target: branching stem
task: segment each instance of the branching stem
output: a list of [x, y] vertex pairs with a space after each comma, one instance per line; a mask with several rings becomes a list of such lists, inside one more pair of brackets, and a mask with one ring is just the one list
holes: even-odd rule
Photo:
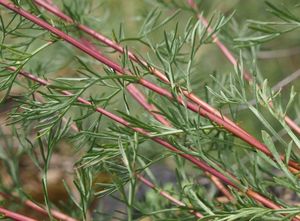
[[[191, 162], [202, 170], [211, 174], [217, 177], [228, 185], [229, 185], [239, 190], [243, 191], [247, 195], [252, 198], [256, 201], [259, 202], [265, 206], [272, 209], [278, 209], [283, 208], [260, 194], [250, 189], [243, 190], [238, 187], [239, 182], [235, 176], [231, 175], [231, 179], [229, 179], [223, 174], [222, 174], [202, 161], [190, 155], [183, 153], [175, 147], [166, 141], [160, 138], [151, 137], [152, 140], [160, 144], [170, 150], [176, 153]], [[148, 132], [141, 128], [133, 127], [124, 119], [102, 108], [96, 106], [95, 111], [100, 113], [106, 116], [114, 121], [119, 123], [126, 127], [130, 128], [135, 131], [149, 138]], [[39, 78], [35, 76], [30, 73], [23, 71], [18, 72], [25, 77], [45, 86], [51, 86], [50, 82]], [[87, 100], [81, 97], [77, 97], [77, 101], [88, 106], [93, 106], [93, 104]], [[64, 90], [60, 91], [60, 93], [66, 96], [74, 96], [71, 92]], [[300, 221], [298, 218], [293, 218], [294, 221]], [[10, 70], [15, 70], [15, 68], [11, 66]]]

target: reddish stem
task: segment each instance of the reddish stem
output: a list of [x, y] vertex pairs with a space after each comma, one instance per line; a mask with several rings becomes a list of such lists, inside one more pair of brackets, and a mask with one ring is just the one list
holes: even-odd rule
[[6, 209], [2, 207], [0, 207], [0, 215], [3, 215], [5, 217], [13, 219], [11, 220], [20, 221], [38, 221], [35, 219], [33, 219], [29, 217], [23, 215]]
[[[191, 111], [197, 112], [215, 122], [246, 142], [267, 155], [273, 159], [273, 156], [266, 146], [259, 141], [227, 118], [223, 116], [216, 110], [203, 101], [195, 95], [185, 90], [181, 89], [184, 95], [200, 106], [187, 102], [187, 106]], [[80, 24], [76, 24], [80, 29], [102, 42], [120, 52], [124, 54], [124, 50], [121, 46], [110, 40], [104, 36], [85, 26]], [[63, 19], [67, 21], [72, 23], [74, 21], [72, 19], [64, 14], [56, 7], [48, 4], [41, 0], [35, 0], [36, 3]], [[152, 83], [143, 79], [138, 82], [144, 86], [162, 95], [166, 96], [170, 99], [174, 99], [173, 95], [169, 92], [163, 89], [158, 87]], [[108, 65], [108, 58], [102, 59], [97, 56], [91, 55], [99, 61], [109, 66], [118, 72], [122, 74], [126, 74], [126, 71], [122, 69], [119, 65], [111, 61], [109, 62], [114, 63], [112, 66]], [[216, 42], [224, 53], [226, 54], [228, 58], [233, 64], [238, 63], [234, 57], [226, 47], [214, 36]], [[169, 84], [169, 82], [165, 75], [161, 73], [161, 72], [154, 68], [150, 68], [152, 73], [158, 77], [165, 82]], [[144, 61], [139, 59], [132, 53], [128, 50], [128, 57], [133, 60], [141, 63], [146, 66], [148, 64]], [[289, 165], [295, 169], [300, 171], [300, 166], [297, 162], [289, 161]], [[51, 26], [46, 29], [64, 38], [57, 33], [56, 32], [60, 30], [52, 31], [54, 28]], [[287, 122], [294, 127], [295, 131], [297, 125], [287, 118]], [[180, 104], [184, 104], [183, 100], [179, 96], [178, 101]], [[62, 36], [67, 35], [64, 33], [60, 33]], [[79, 48], [79, 47], [69, 41], [70, 43]], [[284, 155], [280, 158], [284, 159]], [[249, 76], [246, 73], [245, 76]], [[89, 54], [87, 51], [84, 52]], [[189, 1], [190, 3], [193, 1]], [[30, 20], [34, 22], [34, 20]], [[104, 57], [103, 55], [100, 56]]]
[[[67, 215], [56, 210], [51, 209], [51, 215], [55, 218], [62, 221], [77, 221], [77, 220]], [[48, 212], [43, 208], [39, 206], [33, 202], [29, 200], [26, 200], [25, 203], [25, 205], [37, 211], [46, 215], [48, 215]]]
[[[93, 53], [93, 50], [87, 50], [90, 49], [81, 44], [77, 41], [64, 33], [41, 20], [27, 12], [4, 0], [0, 0], [0, 4], [1, 4], [10, 9], [32, 21], [44, 28], [49, 30], [61, 37], [62, 37], [67, 41], [75, 45], [82, 50], [87, 53], [96, 58], [101, 58], [102, 62], [119, 72], [124, 73], [122, 68], [121, 70], [119, 66], [108, 59], [97, 54]], [[196, 165], [200, 168], [214, 175], [233, 187], [237, 188], [229, 179], [222, 174], [217, 171], [209, 166], [204, 162], [187, 154], [181, 153], [178, 149], [167, 142], [159, 138], [152, 138], [151, 139], [156, 142], [177, 153], [183, 157], [187, 159]], [[146, 136], [150, 136], [146, 131], [140, 128], [131, 127], [130, 123], [122, 118], [115, 115], [99, 107], [96, 110], [96, 111], [127, 127], [128, 127], [141, 134]], [[47, 81], [40, 79], [40, 80], [34, 76], [28, 73], [22, 72], [24, 73], [19, 72], [23, 75], [44, 85], [50, 85]], [[259, 202], [267, 206], [274, 205], [281, 208], [267, 199], [262, 196], [255, 199]], [[76, 98], [80, 102], [89, 106], [92, 106], [92, 103], [80, 97]], [[60, 92], [67, 96], [73, 96], [73, 94], [65, 90]], [[250, 193], [256, 193], [251, 191]], [[271, 202], [268, 204], [265, 202]], [[249, 196], [248, 192], [246, 192]]]
[[[77, 220], [63, 213], [56, 210], [51, 209], [51, 213], [53, 217], [59, 220], [64, 221], [77, 221]], [[33, 202], [29, 200], [25, 200], [24, 203], [24, 205], [38, 212], [42, 213], [46, 215], [48, 215], [48, 212], [43, 208], [39, 206]], [[15, 197], [12, 196], [4, 193], [2, 192], [0, 192], [0, 194], [3, 198], [8, 199], [10, 199], [16, 201], [21, 201]]]
[[[187, 207], [187, 205], [180, 201], [175, 198], [166, 192], [158, 188], [151, 182], [142, 176], [140, 175], [136, 175], [139, 180], [149, 187], [159, 192], [159, 194], [163, 196], [170, 201], [179, 206], [183, 207]], [[202, 214], [191, 209], [191, 210], [188, 211], [193, 214], [198, 218], [203, 218], [203, 216]]]
[[235, 200], [234, 196], [230, 193], [228, 189], [222, 184], [218, 178], [214, 176], [209, 174], [210, 173], [206, 173], [208, 176], [212, 181], [215, 185], [224, 195], [225, 196], [232, 202], [236, 201]]
[[[55, 34], [76, 47], [97, 60], [108, 66], [120, 74], [125, 74], [128, 72], [125, 70], [116, 63], [112, 61], [103, 55], [85, 45], [58, 29], [52, 26], [46, 22], [24, 10], [15, 6], [14, 4], [10, 4], [7, 0], [1, 0], [0, 3], [4, 6], [13, 11], [14, 11], [24, 17], [38, 25]], [[187, 101], [186, 106], [190, 109], [201, 114], [202, 116], [206, 117], [215, 122], [229, 131], [235, 135], [239, 137], [251, 145], [255, 147], [269, 156], [272, 157], [272, 153], [268, 150], [266, 146], [259, 142], [256, 138], [252, 137], [245, 131], [241, 132], [242, 129], [237, 129], [239, 128], [233, 126], [229, 123], [223, 119], [216, 115], [211, 113], [192, 103], [188, 102]], [[161, 95], [166, 96], [170, 99], [175, 99], [172, 94], [168, 91], [142, 78], [139, 81], [139, 83]], [[294, 168], [299, 170], [300, 166], [297, 162], [289, 161], [289, 165]], [[184, 105], [184, 100], [180, 97], [178, 97], [177, 100], [180, 104]], [[281, 157], [284, 159], [284, 156]]]

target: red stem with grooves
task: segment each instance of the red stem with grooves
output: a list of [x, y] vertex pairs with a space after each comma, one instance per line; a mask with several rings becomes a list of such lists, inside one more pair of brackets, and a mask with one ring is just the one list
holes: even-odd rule
[[[103, 55], [83, 44], [77, 40], [58, 29], [52, 26], [46, 22], [33, 15], [26, 11], [10, 3], [6, 0], [0, 0], [0, 4], [26, 18], [36, 24], [55, 34], [87, 54], [104, 64], [111, 68], [120, 74], [126, 74], [126, 70], [125, 70], [116, 63], [112, 61]], [[190, 109], [215, 122], [246, 142], [255, 147], [259, 150], [263, 152], [267, 155], [272, 158], [272, 153], [268, 150], [266, 146], [253, 137], [245, 131], [241, 132], [241, 128], [239, 129], [218, 116], [207, 111], [203, 109], [195, 104], [186, 101], [186, 106]], [[183, 105], [185, 103], [181, 97], [174, 98], [172, 94], [168, 91], [164, 89], [159, 87], [152, 83], [146, 80], [141, 78], [139, 81], [139, 83], [161, 95], [167, 96], [170, 99], [177, 99], [178, 102]], [[295, 162], [290, 160], [288, 163], [290, 167], [292, 167], [297, 170], [300, 170], [300, 165]], [[280, 156], [284, 161], [285, 157]]]
[[[182, 153], [175, 147], [166, 141], [159, 138], [150, 137], [154, 141], [160, 144], [170, 150], [178, 154], [184, 158], [190, 161], [204, 171], [209, 173], [217, 177], [224, 182], [229, 185], [239, 190], [237, 186], [232, 183], [228, 178], [213, 168], [209, 166], [204, 162], [190, 155]], [[141, 128], [131, 127], [129, 122], [118, 116], [105, 110], [105, 109], [98, 107], [94, 110], [100, 113], [117, 122], [145, 136], [149, 137], [149, 135], [146, 131]], [[272, 209], [281, 209], [282, 207], [273, 202], [269, 199], [250, 189], [248, 189], [245, 193], [250, 197], [264, 205]], [[25, 77], [40, 84], [45, 86], [49, 86], [51, 84], [47, 81], [39, 78], [29, 73], [24, 71], [18, 72]], [[88, 106], [92, 106], [92, 103], [85, 99], [78, 96], [77, 101]], [[70, 91], [63, 90], [59, 93], [69, 96], [74, 96]], [[9, 67], [8, 69], [14, 71], [17, 69], [13, 67]], [[292, 219], [296, 221], [300, 221], [300, 219], [294, 218]], [[236, 177], [231, 177], [238, 182]], [[0, 0], [0, 4], [1, 2], [3, 0]]]
[[[215, 34], [212, 37], [214, 41], [218, 47], [222, 52], [227, 59], [235, 66], [238, 64], [237, 60], [234, 56], [229, 50], [218, 38]], [[284, 119], [288, 126], [294, 130], [294, 131], [300, 135], [300, 127], [291, 119], [287, 116], [285, 116]], [[203, 15], [197, 14], [198, 19], [200, 20], [207, 29], [209, 33], [212, 33], [212, 30], [208, 23], [207, 19], [202, 16]], [[243, 76], [245, 80], [251, 83], [252, 83], [253, 79], [251, 75], [246, 71], [244, 71]], [[187, 1], [191, 7], [195, 10], [197, 10], [197, 6], [194, 1], [195, 0], [187, 0]], [[271, 103], [268, 104], [272, 107], [273, 107], [273, 104]]]
[[[195, 95], [185, 90], [182, 90], [183, 94], [191, 100], [199, 105], [200, 107], [191, 103], [187, 102], [187, 107], [193, 111], [197, 112], [213, 121], [222, 126], [232, 133], [236, 136], [242, 139], [249, 144], [255, 147], [266, 154], [272, 158], [272, 153], [268, 150], [266, 146], [259, 141], [227, 118], [223, 116], [216, 110], [203, 101]], [[96, 39], [120, 52], [124, 54], [124, 49], [119, 45], [104, 36], [89, 28], [81, 24], [77, 24], [78, 28], [85, 32], [89, 34]], [[65, 20], [71, 23], [74, 23], [72, 19], [66, 15], [61, 12], [57, 7], [48, 4], [41, 0], [33, 0], [38, 4], [43, 7], [47, 10]], [[169, 92], [163, 89], [161, 90], [156, 86], [149, 82], [141, 78], [140, 83], [148, 88], [164, 95], [170, 98], [170, 99], [174, 99], [173, 95]], [[236, 65], [237, 61], [227, 48], [214, 36], [215, 41], [231, 62]], [[169, 84], [169, 82], [165, 75], [156, 69], [150, 68], [152, 73], [158, 77], [165, 82]], [[137, 58], [138, 57], [128, 50], [128, 57], [133, 60], [141, 63], [146, 66], [147, 64], [146, 62]], [[297, 162], [290, 161], [289, 165], [295, 169], [290, 171], [295, 171], [300, 170], [300, 166]], [[113, 69], [125, 75], [125, 71], [120, 72], [120, 67], [117, 69]], [[184, 104], [183, 100], [179, 96], [179, 104]], [[247, 79], [250, 74], [244, 74], [245, 78]], [[293, 124], [292, 120], [288, 119], [289, 124]], [[280, 158], [284, 160], [284, 155]]]

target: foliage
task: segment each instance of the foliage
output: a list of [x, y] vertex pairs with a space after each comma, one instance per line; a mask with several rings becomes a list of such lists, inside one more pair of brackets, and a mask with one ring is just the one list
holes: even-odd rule
[[[47, 1], [39, 0], [11, 1], [1, 0], [1, 38], [0, 63], [1, 117], [5, 118], [1, 127], [0, 154], [1, 165], [0, 190], [3, 201], [0, 207], [0, 214], [13, 219], [18, 214], [38, 219], [61, 220], [73, 219], [84, 220], [234, 220], [300, 220], [299, 202], [300, 186], [299, 180], [300, 158], [299, 100], [295, 81], [288, 92], [270, 87], [273, 68], [265, 69], [265, 61], [261, 57], [266, 48], [276, 48], [277, 41], [290, 44], [299, 26], [299, 19], [294, 10], [299, 5], [291, 3], [283, 5], [267, 1], [264, 6], [270, 14], [262, 17], [263, 21], [239, 19], [239, 9], [220, 13], [213, 10], [213, 4], [202, 1], [127, 1], [128, 10], [121, 10], [125, 3], [110, 1]], [[233, 65], [219, 61], [219, 52], [213, 50], [217, 45]], [[24, 208], [30, 206], [31, 201], [40, 206], [35, 215]], [[135, 7], [139, 9], [120, 18], [120, 12], [126, 13]], [[281, 68], [290, 71], [295, 67], [287, 65]], [[287, 56], [299, 56], [295, 52]], [[291, 83], [288, 76], [284, 82]]]

